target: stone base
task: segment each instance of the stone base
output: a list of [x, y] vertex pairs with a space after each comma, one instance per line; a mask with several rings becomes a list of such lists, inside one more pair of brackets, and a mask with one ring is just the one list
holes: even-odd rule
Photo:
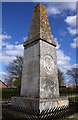
[[49, 109], [50, 109], [54, 107], [60, 107], [69, 105], [69, 102], [67, 98], [65, 97], [66, 98], [62, 97], [64, 98], [50, 99], [35, 99], [31, 98], [30, 100], [30, 98], [22, 97], [12, 97], [11, 101], [11, 105], [16, 106], [14, 107], [19, 107], [17, 106], [29, 109], [39, 110], [39, 108], [41, 113], [42, 110]]
[[16, 107], [20, 106], [18, 107], [21, 107], [29, 109], [33, 109], [38, 110], [39, 108], [39, 100], [37, 99], [31, 99], [24, 97], [12, 97], [11, 100], [11, 105]]
[[54, 107], [57, 108], [57, 107], [68, 106], [69, 104], [69, 102], [67, 98], [65, 97], [66, 98], [62, 98], [50, 99], [46, 99], [40, 100], [40, 104], [39, 108], [40, 106], [40, 111], [47, 109], [50, 109]]

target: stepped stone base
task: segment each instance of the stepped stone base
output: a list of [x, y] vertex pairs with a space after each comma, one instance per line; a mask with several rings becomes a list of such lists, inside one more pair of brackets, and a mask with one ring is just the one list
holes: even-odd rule
[[50, 99], [37, 99], [33, 98], [19, 97], [12, 97], [11, 101], [11, 105], [17, 107], [23, 107], [24, 108], [38, 110], [39, 108], [41, 113], [43, 111], [41, 110], [50, 109], [54, 107], [60, 107], [69, 105], [69, 102], [67, 98], [66, 97], [64, 98]]

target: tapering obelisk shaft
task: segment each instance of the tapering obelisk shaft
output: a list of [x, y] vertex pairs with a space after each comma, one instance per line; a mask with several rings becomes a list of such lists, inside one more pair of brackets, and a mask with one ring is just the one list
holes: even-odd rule
[[42, 4], [38, 4], [34, 9], [33, 17], [32, 18], [32, 22], [30, 28], [29, 34], [28, 35], [28, 39], [24, 44], [24, 61], [23, 68], [22, 79], [21, 96], [25, 96], [31, 98], [50, 98], [54, 98], [59, 96], [59, 92], [58, 77], [56, 63], [56, 56], [55, 43], [52, 39], [51, 30], [50, 32], [50, 27], [46, 10], [45, 6]]
[[44, 5], [42, 4], [38, 4], [34, 9], [34, 11], [31, 24], [30, 29], [28, 36], [28, 41], [24, 43], [26, 44], [32, 42], [41, 38], [42, 39], [51, 43], [55, 45], [55, 42], [53, 41], [51, 33], [50, 28], [48, 17], [46, 9]]
[[65, 100], [59, 98], [59, 91], [58, 76], [56, 62], [56, 45], [52, 38], [51, 34], [50, 27], [46, 10], [45, 6], [42, 4], [38, 4], [34, 9], [34, 11], [32, 21], [30, 28], [29, 34], [28, 35], [28, 39], [24, 44], [24, 52], [23, 69], [22, 73], [21, 92], [21, 97], [18, 97], [12, 98], [12, 105], [14, 105], [22, 107], [29, 109], [33, 109], [36, 110], [40, 109], [40, 113], [43, 110], [48, 109], [59, 106], [68, 105], [68, 100], [63, 99]]

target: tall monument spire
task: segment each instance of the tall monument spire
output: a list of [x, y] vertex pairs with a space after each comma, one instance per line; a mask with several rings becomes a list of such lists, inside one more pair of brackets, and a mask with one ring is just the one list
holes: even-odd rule
[[23, 66], [22, 75], [21, 88], [21, 92], [20, 96], [22, 97], [13, 97], [12, 100], [12, 105], [23, 107], [29, 109], [40, 110], [40, 112], [47, 109], [51, 109], [53, 107], [57, 107], [65, 105], [68, 105], [68, 100], [64, 98], [64, 100], [60, 98], [59, 97], [59, 90], [58, 75], [56, 62], [56, 51], [55, 46], [56, 46], [53, 40], [52, 40], [48, 18], [45, 6], [41, 4], [38, 4], [34, 9], [34, 11], [31, 25], [30, 30], [28, 35], [28, 39], [24, 44], [24, 53]]
[[46, 8], [43, 4], [39, 3], [34, 9], [32, 20], [29, 33], [28, 36], [28, 41], [24, 43], [26, 44], [34, 41], [40, 39], [42, 39], [46, 41], [55, 45], [55, 43], [52, 39], [51, 30], [50, 32], [50, 27], [48, 19], [48, 17], [47, 13]]

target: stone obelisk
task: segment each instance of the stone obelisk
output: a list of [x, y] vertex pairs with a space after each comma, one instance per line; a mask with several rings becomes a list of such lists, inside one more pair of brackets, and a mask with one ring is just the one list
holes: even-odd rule
[[68, 105], [68, 100], [59, 98], [59, 91], [58, 76], [56, 62], [56, 45], [52, 37], [49, 24], [48, 17], [45, 6], [42, 4], [38, 4], [34, 9], [32, 20], [28, 37], [27, 41], [24, 44], [24, 54], [23, 69], [22, 73], [21, 92], [21, 97], [14, 98], [13, 96], [12, 100], [12, 104], [15, 104], [15, 102], [17, 106], [25, 107], [31, 109], [36, 109], [36, 110], [40, 109], [41, 112], [44, 109], [46, 109], [59, 106]]
[[52, 36], [50, 31], [50, 27], [46, 10], [45, 6], [41, 4], [39, 4], [35, 7], [32, 20], [32, 22], [30, 27], [30, 31], [28, 35], [28, 39], [24, 44], [24, 60], [22, 76], [22, 83], [21, 92], [21, 96], [25, 96], [31, 98], [43, 98], [45, 99], [57, 97], [59, 96], [58, 76], [57, 74], [56, 61], [56, 51], [55, 49], [56, 45], [54, 41], [52, 40]]

